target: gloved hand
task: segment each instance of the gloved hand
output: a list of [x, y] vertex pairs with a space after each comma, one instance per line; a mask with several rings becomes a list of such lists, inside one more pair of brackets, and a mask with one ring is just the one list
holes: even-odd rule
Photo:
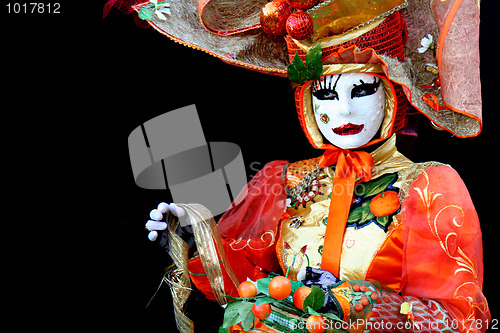
[[157, 209], [153, 209], [150, 213], [151, 220], [148, 220], [145, 226], [149, 232], [148, 239], [156, 243], [161, 247], [168, 251], [169, 251], [168, 232], [166, 231], [167, 227], [167, 223], [163, 221], [164, 214], [170, 213], [179, 218], [179, 225], [175, 231], [176, 234], [187, 244], [189, 251], [188, 253], [190, 258], [196, 254], [196, 247], [192, 227], [188, 216], [185, 210], [174, 203], [167, 204], [163, 202], [158, 205]]
[[305, 285], [309, 287], [314, 285], [322, 289], [325, 293], [325, 300], [321, 309], [320, 308], [320, 312], [328, 312], [333, 313], [338, 316], [339, 315], [339, 311], [336, 304], [328, 292], [328, 287], [337, 283], [340, 281], [335, 275], [328, 271], [323, 270], [307, 266], [299, 271], [297, 275], [297, 280], [301, 281]]
[[302, 282], [307, 286], [312, 287], [310, 286], [315, 285], [325, 290], [327, 289], [327, 286], [334, 284], [340, 281], [337, 277], [332, 274], [331, 272], [307, 266], [299, 271], [298, 276], [297, 274], [297, 279]]
[[185, 216], [185, 210], [178, 206], [174, 203], [168, 204], [163, 202], [158, 205], [157, 209], [153, 209], [150, 213], [151, 220], [148, 220], [145, 226], [148, 231], [150, 231], [148, 235], [148, 239], [152, 241], [156, 240], [158, 236], [158, 231], [164, 231], [167, 227], [167, 223], [161, 221], [163, 218], [163, 214], [170, 212], [175, 216], [180, 218], [180, 221], [181, 226], [185, 226], [189, 224], [187, 219], [181, 219], [181, 218]]

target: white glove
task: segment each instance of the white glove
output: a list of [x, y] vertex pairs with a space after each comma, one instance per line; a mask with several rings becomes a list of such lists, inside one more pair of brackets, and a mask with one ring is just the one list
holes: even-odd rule
[[[148, 231], [150, 231], [148, 235], [148, 239], [152, 241], [156, 240], [158, 236], [158, 232], [167, 229], [167, 223], [161, 221], [163, 218], [163, 214], [164, 214], [170, 211], [174, 216], [181, 218], [186, 215], [185, 210], [174, 203], [168, 204], [163, 202], [158, 205], [157, 209], [153, 209], [150, 213], [151, 220], [148, 220], [145, 226]], [[181, 227], [189, 224], [186, 217], [186, 219], [180, 219]]]

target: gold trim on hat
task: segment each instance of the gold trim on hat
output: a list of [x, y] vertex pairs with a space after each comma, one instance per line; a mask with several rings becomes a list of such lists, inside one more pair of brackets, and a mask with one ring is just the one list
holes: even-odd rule
[[[376, 21], [368, 25], [362, 27], [358, 27], [342, 34], [321, 39], [321, 44], [322, 48], [325, 48], [342, 44], [354, 39], [366, 33], [375, 28], [385, 20], [385, 16], [383, 19], [376, 20]], [[307, 40], [299, 40], [293, 39], [296, 45], [300, 47], [303, 51], [307, 53], [315, 44], [316, 46], [317, 41]]]

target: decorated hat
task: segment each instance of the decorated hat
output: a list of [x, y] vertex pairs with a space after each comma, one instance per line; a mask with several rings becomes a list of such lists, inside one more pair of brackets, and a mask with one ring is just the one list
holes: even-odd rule
[[[230, 64], [260, 72], [289, 78], [293, 81], [300, 119], [303, 112], [300, 108], [303, 86], [325, 74], [366, 71], [383, 76], [394, 89], [395, 113], [392, 133], [404, 126], [404, 113], [407, 101], [436, 125], [460, 137], [478, 136], [482, 127], [481, 104], [481, 89], [479, 71], [479, 0], [452, 0], [442, 1], [420, 0], [274, 0], [270, 2], [266, 0], [153, 0], [132, 6], [139, 16], [159, 32], [181, 44], [204, 51]], [[308, 64], [308, 53], [319, 44], [321, 67]]]

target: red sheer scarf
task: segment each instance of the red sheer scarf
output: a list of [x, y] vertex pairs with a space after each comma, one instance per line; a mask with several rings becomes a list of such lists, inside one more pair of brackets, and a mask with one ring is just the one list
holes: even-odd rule
[[274, 161], [265, 165], [263, 169], [256, 174], [235, 200], [239, 204], [225, 212], [218, 223], [218, 228], [222, 236], [229, 244], [233, 251], [240, 251], [256, 266], [270, 272], [278, 270], [279, 266], [276, 256], [275, 247], [275, 241], [281, 217], [286, 207], [285, 181], [282, 176], [283, 168], [287, 163], [286, 161]]

